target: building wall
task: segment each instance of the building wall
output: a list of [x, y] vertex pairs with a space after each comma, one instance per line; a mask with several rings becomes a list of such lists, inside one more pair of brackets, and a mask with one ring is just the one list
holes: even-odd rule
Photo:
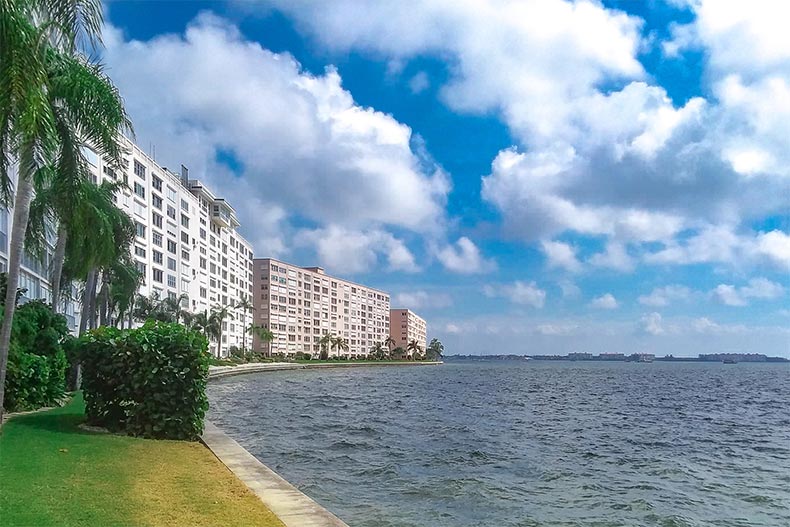
[[328, 275], [320, 268], [304, 268], [270, 258], [254, 259], [254, 283], [255, 324], [271, 329], [276, 339], [269, 345], [261, 342], [255, 337], [254, 349], [264, 352], [294, 354], [304, 352], [316, 355], [320, 353], [319, 339], [325, 334], [344, 337], [350, 346], [348, 352], [330, 351], [330, 356], [346, 354], [352, 357], [366, 357], [375, 343], [383, 343], [389, 333], [390, 297], [388, 293]]
[[[116, 173], [97, 156], [87, 152], [96, 184], [104, 180], [126, 182], [126, 187], [117, 194], [116, 204], [135, 221], [138, 231], [132, 251], [135, 261], [145, 277], [139, 293], [146, 296], [156, 295], [160, 298], [188, 295], [182, 307], [194, 313], [208, 311], [215, 306], [230, 306], [231, 315], [224, 324], [222, 343], [209, 344], [214, 355], [226, 356], [232, 346], [241, 348], [246, 338], [249, 348], [249, 338], [244, 332], [245, 314], [233, 305], [252, 294], [252, 247], [237, 231], [239, 225], [232, 207], [223, 200], [214, 196], [200, 181], [188, 178], [188, 172], [184, 168], [177, 174], [159, 165], [134, 144], [127, 141], [126, 167]], [[246, 313], [247, 322], [252, 316]]]
[[405, 350], [411, 340], [416, 340], [424, 352], [427, 347], [427, 326], [425, 320], [420, 317], [408, 309], [392, 309], [390, 312], [390, 335], [395, 341], [394, 347], [400, 347]]

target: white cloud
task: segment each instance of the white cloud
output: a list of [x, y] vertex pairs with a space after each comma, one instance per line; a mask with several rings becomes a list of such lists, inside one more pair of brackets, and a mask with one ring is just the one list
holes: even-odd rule
[[563, 298], [570, 299], [578, 298], [581, 294], [581, 289], [575, 284], [571, 280], [564, 279], [558, 282]]
[[425, 71], [420, 71], [411, 78], [409, 82], [409, 87], [412, 93], [418, 94], [424, 91], [430, 87], [430, 79]]
[[557, 241], [543, 241], [541, 244], [543, 252], [547, 260], [547, 265], [551, 268], [557, 268], [564, 269], [570, 272], [575, 273], [581, 271], [581, 264], [576, 256], [576, 249], [572, 246], [566, 243]]
[[[413, 147], [412, 130], [389, 115], [356, 104], [351, 94], [343, 88], [340, 76], [332, 66], [318, 76], [305, 71], [290, 55], [272, 52], [244, 38], [236, 27], [222, 19], [204, 12], [189, 25], [184, 35], [161, 35], [147, 41], [126, 41], [118, 30], [108, 27], [105, 37], [107, 47], [104, 58], [113, 77], [123, 93], [140, 139], [156, 144], [160, 162], [174, 167], [183, 162], [190, 167], [191, 176], [205, 180], [219, 193], [232, 200], [241, 217], [244, 232], [254, 241], [257, 255], [283, 252], [283, 235], [288, 233], [287, 219], [295, 215], [323, 225], [334, 225], [359, 231], [384, 230], [390, 226], [433, 235], [444, 231], [446, 195], [450, 187], [447, 175]], [[415, 267], [407, 250], [399, 250], [395, 242], [390, 242], [390, 264], [396, 268]], [[230, 157], [235, 166], [233, 171], [221, 160]], [[363, 263], [371, 260], [369, 254], [358, 258]], [[358, 262], [350, 268], [366, 267]], [[324, 257], [332, 250], [323, 248]]]
[[517, 304], [528, 305], [537, 308], [543, 308], [546, 297], [546, 291], [539, 288], [534, 281], [527, 283], [520, 281], [516, 281], [511, 284], [492, 285], [490, 284], [483, 287], [484, 294], [489, 297], [503, 297]]
[[588, 262], [594, 266], [613, 269], [624, 272], [631, 272], [635, 267], [635, 261], [628, 253], [624, 244], [615, 242], [609, 242], [603, 252], [592, 255]]
[[295, 236], [296, 245], [315, 247], [320, 263], [334, 272], [347, 273], [357, 273], [369, 271], [377, 265], [381, 256], [386, 261], [390, 270], [395, 271], [415, 272], [419, 270], [414, 257], [402, 241], [382, 230], [359, 231], [351, 230], [335, 225], [331, 225], [325, 228], [298, 231]]
[[735, 286], [727, 284], [720, 284], [711, 292], [711, 296], [721, 304], [729, 306], [744, 306], [748, 305], [748, 299], [752, 298], [761, 299], [774, 299], [782, 297], [785, 292], [784, 287], [780, 284], [764, 278], [754, 278], [748, 281], [748, 285], [736, 288]]
[[[531, 241], [554, 238], [566, 231], [605, 238], [628, 253], [629, 244], [663, 242], [670, 251], [660, 256], [666, 264], [686, 264], [703, 257], [670, 254], [690, 236], [706, 236], [712, 225], [724, 224], [735, 233], [749, 220], [783, 211], [790, 186], [790, 153], [785, 145], [790, 132], [790, 48], [774, 1], [696, 0], [688, 2], [697, 15], [693, 24], [673, 27], [673, 41], [662, 43], [667, 56], [680, 57], [690, 45], [705, 50], [704, 93], [711, 93], [709, 100], [696, 96], [679, 105], [646, 75], [637, 55], [649, 44], [643, 36], [644, 21], [593, 1], [519, 0], [486, 3], [431, 0], [378, 3], [345, 0], [317, 5], [308, 1], [270, 0], [331, 49], [361, 51], [402, 63], [418, 57], [437, 57], [451, 64], [448, 80], [440, 91], [443, 101], [454, 111], [498, 115], [509, 128], [518, 145], [499, 153], [482, 185], [482, 197], [500, 211], [509, 234]], [[626, 271], [630, 264], [621, 254], [607, 252], [594, 258], [595, 264]], [[736, 264], [742, 253], [707, 255], [707, 259]]]
[[452, 305], [452, 299], [447, 293], [433, 292], [428, 292], [421, 289], [416, 291], [402, 292], [397, 294], [393, 297], [392, 304], [393, 308], [406, 308], [414, 310], [429, 309], [436, 309], [448, 307]]
[[462, 332], [462, 328], [461, 327], [457, 325], [452, 323], [447, 323], [449, 324], [446, 324], [444, 329], [446, 333], [453, 334], [458, 334]]
[[663, 320], [661, 315], [657, 312], [653, 312], [648, 314], [643, 315], [640, 320], [640, 327], [644, 332], [655, 336], [665, 334], [666, 330], [663, 325]]
[[575, 333], [579, 328], [579, 324], [558, 322], [556, 323], [550, 323], [540, 324], [535, 327], [535, 331], [541, 335], [554, 336], [566, 336]]
[[595, 298], [591, 301], [590, 306], [600, 309], [612, 310], [618, 308], [618, 303], [614, 296], [610, 292], [603, 295]]
[[462, 274], [473, 274], [491, 271], [497, 267], [494, 261], [484, 258], [479, 249], [468, 237], [462, 237], [458, 239], [454, 245], [448, 245], [437, 251], [436, 255], [439, 260], [448, 270]]
[[677, 285], [670, 285], [660, 288], [656, 288], [648, 295], [642, 295], [638, 297], [639, 304], [655, 307], [664, 307], [669, 306], [674, 300], [687, 300], [691, 295], [691, 290], [685, 286]]

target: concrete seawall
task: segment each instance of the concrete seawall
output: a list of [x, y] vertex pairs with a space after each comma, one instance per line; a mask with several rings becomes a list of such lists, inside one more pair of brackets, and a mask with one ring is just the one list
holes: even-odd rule
[[439, 361], [422, 361], [418, 362], [404, 361], [402, 362], [381, 362], [359, 363], [319, 363], [315, 364], [305, 363], [257, 363], [243, 364], [235, 366], [210, 366], [209, 371], [209, 379], [214, 379], [223, 377], [243, 374], [285, 370], [314, 369], [343, 368], [376, 367], [430, 366], [444, 364]]
[[[201, 440], [230, 471], [240, 480], [288, 527], [349, 527], [346, 523], [306, 495], [264, 464], [207, 419]], [[256, 363], [233, 366], [211, 366], [209, 373], [209, 380], [236, 375], [286, 370], [353, 367], [408, 366], [438, 365], [442, 362], [404, 362], [385, 363], [333, 363], [311, 364], [283, 363]]]

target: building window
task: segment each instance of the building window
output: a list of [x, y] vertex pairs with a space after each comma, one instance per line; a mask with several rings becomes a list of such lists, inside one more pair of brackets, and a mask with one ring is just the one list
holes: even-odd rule
[[152, 213], [152, 218], [154, 226], [161, 228], [163, 227], [163, 217], [159, 214], [155, 212]]
[[176, 209], [173, 207], [169, 205], [167, 207], [167, 213], [168, 217], [174, 220], [176, 219]]
[[168, 287], [176, 288], [176, 277], [173, 275], [168, 275], [167, 278], [167, 283]]
[[205, 229], [201, 228], [200, 229], [200, 238], [203, 240], [207, 239], [206, 238], [207, 233], [206, 233]]
[[175, 241], [167, 239], [167, 251], [173, 254], [177, 254], [176, 253], [177, 246]]
[[176, 271], [176, 260], [168, 257], [168, 262], [167, 266], [169, 270]]
[[188, 262], [190, 256], [188, 251], [183, 249], [181, 255], [183, 260]]
[[153, 271], [153, 281], [158, 283], [162, 283], [163, 279], [163, 271], [159, 269], [154, 268]]
[[181, 232], [181, 241], [186, 244], [189, 244], [189, 236], [187, 232]]
[[152, 187], [161, 192], [162, 190], [162, 180], [158, 177], [156, 175], [152, 175]]
[[167, 197], [171, 202], [175, 203], [177, 198], [177, 194], [176, 190], [168, 186], [167, 189]]
[[146, 170], [144, 165], [135, 159], [134, 162], [134, 174], [142, 179], [145, 179], [145, 174]]
[[161, 247], [162, 247], [163, 237], [162, 239], [162, 234], [155, 231], [154, 230], [152, 236], [154, 245]]
[[134, 185], [134, 193], [138, 196], [144, 199], [145, 197], [145, 187], [139, 183], [135, 182]]
[[207, 261], [206, 258], [202, 257], [200, 257], [200, 268], [205, 270], [207, 265]]
[[163, 262], [163, 255], [160, 251], [154, 250], [153, 251], [153, 262], [161, 265]]
[[161, 197], [157, 195], [152, 193], [152, 205], [156, 208], [162, 211], [162, 207], [163, 201]]
[[181, 209], [188, 212], [189, 210], [189, 204], [186, 200], [182, 199], [181, 202]]
[[146, 231], [146, 227], [142, 224], [138, 222], [135, 222], [136, 234], [139, 237], [144, 238], [145, 236]]
[[146, 255], [146, 251], [144, 248], [137, 246], [135, 246], [135, 255], [144, 258]]
[[187, 215], [183, 214], [181, 214], [181, 225], [186, 228], [189, 228], [189, 219]]

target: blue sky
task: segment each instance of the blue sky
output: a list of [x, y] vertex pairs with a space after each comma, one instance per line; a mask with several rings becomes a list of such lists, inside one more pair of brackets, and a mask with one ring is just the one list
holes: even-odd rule
[[394, 305], [412, 308], [429, 320], [429, 335], [441, 338], [451, 353], [648, 351], [684, 355], [722, 351], [759, 352], [790, 357], [790, 220], [790, 149], [790, 40], [776, 2], [632, 1], [365, 2], [349, 0], [327, 2], [271, 0], [256, 2], [109, 2], [105, 62], [127, 101], [140, 144], [166, 165], [184, 164], [233, 202], [257, 255], [278, 257], [301, 265], [324, 265], [329, 272], [391, 291]]

